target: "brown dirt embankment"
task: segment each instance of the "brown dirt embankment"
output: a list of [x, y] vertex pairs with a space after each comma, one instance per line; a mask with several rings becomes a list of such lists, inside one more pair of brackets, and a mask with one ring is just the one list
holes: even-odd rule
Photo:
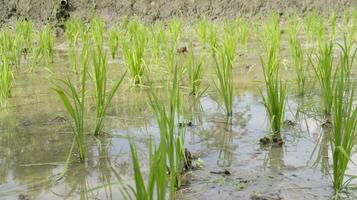
[[147, 22], [151, 22], [176, 16], [182, 17], [188, 19], [195, 19], [204, 16], [213, 19], [225, 17], [244, 16], [263, 16], [272, 11], [276, 11], [285, 16], [294, 11], [302, 14], [310, 10], [316, 9], [321, 14], [326, 15], [334, 11], [341, 13], [344, 8], [356, 5], [357, 0], [68, 0], [69, 5], [63, 8], [60, 5], [62, 0], [0, 0], [0, 25], [4, 24], [8, 24], [20, 18], [29, 18], [39, 24], [46, 23], [50, 21], [57, 23], [69, 16], [87, 19], [94, 15], [102, 17], [109, 25], [125, 17], [137, 16]]

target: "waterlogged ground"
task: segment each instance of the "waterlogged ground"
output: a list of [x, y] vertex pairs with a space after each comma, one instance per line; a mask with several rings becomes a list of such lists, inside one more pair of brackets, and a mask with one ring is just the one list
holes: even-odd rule
[[[204, 160], [204, 167], [186, 174], [184, 187], [178, 193], [178, 199], [210, 199], [299, 200], [328, 200], [333, 194], [332, 184], [328, 174], [329, 150], [327, 133], [321, 127], [322, 122], [316, 111], [319, 104], [318, 98], [313, 94], [301, 99], [294, 94], [293, 71], [286, 55], [282, 65], [282, 73], [289, 82], [289, 95], [286, 113], [287, 122], [284, 131], [285, 143], [282, 148], [260, 146], [259, 139], [267, 134], [267, 120], [258, 89], [263, 87], [258, 53], [260, 47], [252, 41], [247, 48], [240, 49], [234, 74], [235, 89], [234, 108], [234, 116], [231, 125], [226, 123], [218, 94], [212, 82], [214, 76], [212, 66], [208, 63], [205, 71], [204, 88], [209, 87], [204, 95], [196, 103], [187, 97], [185, 107], [188, 119], [193, 123], [193, 127], [187, 127], [186, 146], [194, 155]], [[51, 82], [57, 77], [62, 77], [70, 72], [66, 45], [56, 45], [55, 63], [48, 69], [40, 66], [32, 72], [27, 71], [25, 67], [15, 73], [16, 81], [9, 104], [9, 108], [0, 112], [0, 199], [6, 200], [15, 199], [26, 200], [37, 199], [41, 200], [54, 199], [120, 199], [119, 183], [132, 184], [131, 163], [127, 136], [131, 136], [138, 146], [143, 170], [147, 170], [147, 153], [148, 137], [152, 136], [158, 141], [158, 129], [147, 104], [147, 88], [140, 89], [131, 87], [127, 79], [117, 94], [105, 120], [105, 136], [98, 138], [87, 135], [87, 158], [84, 164], [77, 162], [75, 153], [64, 177], [58, 180], [59, 174], [65, 169], [65, 165], [73, 140], [70, 127], [70, 120], [58, 98], [51, 89]], [[110, 60], [111, 78], [116, 78], [125, 70], [121, 60]], [[160, 74], [161, 70], [153, 65], [152, 74], [159, 89], [166, 74]], [[88, 96], [88, 115], [93, 116], [92, 96]], [[93, 119], [88, 119], [87, 127], [93, 127]], [[357, 167], [350, 165], [349, 173], [355, 172]], [[286, 39], [282, 49], [287, 52]]]

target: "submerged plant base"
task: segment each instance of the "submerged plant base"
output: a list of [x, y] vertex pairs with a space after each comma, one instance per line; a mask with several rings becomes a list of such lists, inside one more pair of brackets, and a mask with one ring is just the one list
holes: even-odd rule
[[324, 129], [329, 129], [333, 127], [333, 126], [332, 122], [328, 119], [323, 123], [322, 122], [321, 127]]
[[284, 142], [280, 135], [273, 135], [272, 137], [266, 136], [260, 139], [259, 141], [262, 146], [265, 146], [270, 145], [274, 147], [281, 147], [284, 143]]

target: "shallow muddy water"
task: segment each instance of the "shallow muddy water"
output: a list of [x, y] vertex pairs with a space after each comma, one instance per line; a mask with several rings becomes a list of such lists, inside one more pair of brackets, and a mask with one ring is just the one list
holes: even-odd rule
[[[213, 70], [208, 67], [205, 73], [204, 87], [210, 86], [205, 94], [196, 103], [187, 97], [186, 113], [193, 126], [187, 127], [186, 146], [193, 154], [204, 161], [204, 167], [185, 174], [185, 186], [178, 192], [178, 199], [252, 199], [323, 200], [328, 199], [334, 194], [328, 168], [330, 149], [326, 131], [321, 128], [322, 123], [311, 104], [319, 105], [314, 95], [302, 99], [294, 96], [294, 86], [289, 88], [290, 94], [286, 111], [286, 119], [293, 121], [285, 126], [283, 135], [286, 143], [281, 147], [261, 147], [258, 140], [267, 134], [267, 119], [258, 89], [262, 87], [262, 77], [256, 43], [248, 44], [249, 51], [241, 50], [234, 74], [235, 89], [234, 114], [231, 124], [226, 123], [221, 101], [212, 82]], [[70, 120], [58, 98], [51, 88], [51, 82], [57, 77], [65, 75], [68, 71], [66, 47], [59, 44], [56, 48], [55, 64], [49, 68], [53, 74], [43, 68], [39, 67], [33, 72], [21, 70], [15, 73], [16, 81], [8, 109], [0, 112], [0, 199], [8, 200], [13, 199], [37, 199], [41, 200], [54, 199], [120, 199], [119, 182], [129, 184], [133, 181], [128, 137], [131, 136], [138, 146], [143, 169], [146, 170], [148, 137], [153, 136], [155, 140], [159, 139], [158, 127], [147, 104], [147, 89], [131, 88], [128, 82], [119, 90], [108, 112], [104, 129], [107, 134], [99, 139], [87, 134], [87, 158], [85, 164], [77, 162], [75, 153], [64, 177], [56, 181], [56, 177], [64, 170], [66, 161], [73, 139], [70, 127]], [[123, 72], [123, 64], [118, 60], [110, 60], [111, 78]], [[283, 65], [283, 74], [291, 80], [293, 71], [288, 62]], [[355, 172], [357, 167], [350, 165], [349, 173]], [[89, 119], [87, 126], [92, 127], [93, 119]], [[88, 113], [94, 112], [90, 102]], [[220, 175], [226, 170], [231, 175]]]

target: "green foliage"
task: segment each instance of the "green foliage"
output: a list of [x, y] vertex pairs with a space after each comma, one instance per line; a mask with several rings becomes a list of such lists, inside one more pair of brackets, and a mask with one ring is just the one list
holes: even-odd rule
[[197, 24], [196, 26], [196, 30], [198, 35], [199, 40], [202, 46], [205, 47], [207, 43], [208, 37], [208, 29], [209, 23], [207, 19], [206, 18], [202, 18]]
[[53, 63], [54, 43], [54, 37], [52, 29], [53, 28], [49, 25], [48, 25], [44, 27], [39, 34], [39, 40], [38, 47], [34, 49], [33, 64], [33, 68], [37, 64], [40, 59], [44, 58], [46, 64]]
[[286, 87], [285, 83], [282, 83], [279, 76], [279, 70], [280, 60], [279, 56], [280, 46], [280, 35], [279, 18], [277, 14], [272, 14], [270, 17], [268, 22], [265, 27], [262, 38], [265, 50], [265, 56], [261, 57], [261, 61], [264, 74], [265, 85], [266, 89], [266, 94], [261, 92], [262, 99], [267, 113], [271, 128], [272, 134], [281, 136], [280, 135], [283, 124], [285, 112], [286, 94]]
[[[337, 196], [341, 191], [341, 190], [346, 188], [349, 183], [354, 177], [354, 176], [346, 180], [345, 179], [346, 171], [350, 160], [353, 153], [353, 148], [355, 144], [356, 139], [357, 127], [357, 107], [353, 105], [354, 99], [354, 87], [351, 89], [348, 79], [347, 74], [344, 70], [348, 67], [341, 67], [339, 70], [334, 88], [333, 105], [333, 127], [331, 140], [331, 148], [333, 164], [332, 167], [333, 172], [332, 177], [334, 188]], [[342, 58], [341, 64], [345, 66], [346, 61], [342, 61], [346, 58]], [[346, 92], [350, 87], [351, 91]]]
[[70, 117], [74, 120], [74, 126], [72, 127], [74, 136], [76, 141], [79, 153], [79, 159], [83, 162], [85, 158], [85, 142], [84, 127], [85, 119], [84, 121], [85, 109], [85, 99], [86, 87], [88, 63], [89, 42], [89, 38], [85, 36], [85, 38], [81, 55], [80, 60], [81, 74], [81, 78], [80, 83], [78, 89], [76, 86], [69, 78], [65, 79], [61, 79], [54, 85], [53, 89], [58, 95]]
[[13, 76], [12, 70], [7, 57], [4, 55], [2, 55], [2, 58], [0, 64], [0, 106], [2, 107], [6, 107], [7, 103], [7, 101], [11, 93], [11, 91]]
[[108, 94], [107, 93], [107, 57], [105, 53], [101, 51], [97, 50], [93, 50], [92, 56], [93, 60], [93, 78], [95, 83], [96, 115], [96, 120], [95, 135], [99, 135], [101, 133], [103, 120], [105, 116], [106, 112], [107, 109], [112, 99], [119, 87], [123, 80], [125, 76], [125, 74], [119, 79], [114, 84], [110, 90]]
[[203, 76], [203, 63], [204, 65], [203, 56], [201, 55], [199, 55], [197, 59], [192, 51], [191, 50], [187, 58], [187, 66], [189, 78], [189, 86], [191, 91], [190, 92], [191, 94], [199, 97], [202, 93], [201, 88], [201, 84]]
[[149, 97], [150, 99], [150, 104], [155, 118], [159, 127], [160, 133], [160, 144], [159, 149], [166, 155], [167, 159], [169, 174], [170, 199], [174, 199], [175, 189], [180, 188], [182, 180], [182, 176], [185, 159], [184, 145], [185, 131], [185, 127], [178, 127], [177, 124], [181, 119], [182, 111], [182, 102], [180, 92], [179, 85], [181, 74], [179, 70], [176, 67], [172, 78], [172, 86], [168, 87], [166, 95], [169, 105], [167, 109], [159, 99], [156, 92], [152, 91]]
[[334, 76], [333, 67], [333, 45], [332, 41], [331, 41], [318, 45], [320, 46], [315, 56], [315, 60], [314, 60], [310, 57], [309, 56], [309, 60], [313, 67], [315, 74], [320, 85], [320, 90], [323, 103], [324, 107], [323, 108], [323, 112], [325, 116], [329, 116], [331, 113], [332, 106], [333, 102], [333, 74]]
[[136, 20], [131, 20], [128, 25], [128, 35], [122, 38], [123, 59], [127, 67], [135, 85], [141, 85], [143, 76], [146, 70], [144, 62], [144, 55], [145, 49], [147, 42], [147, 30]]
[[110, 52], [112, 59], [115, 59], [118, 48], [120, 36], [120, 34], [118, 26], [114, 26], [110, 29], [108, 37], [108, 43], [110, 51]]
[[307, 77], [306, 74], [308, 69], [307, 65], [304, 65], [304, 58], [303, 51], [300, 39], [298, 38], [299, 28], [299, 22], [296, 15], [294, 15], [288, 19], [288, 25], [287, 29], [288, 35], [288, 40], [289, 44], [292, 63], [293, 63], [296, 75], [296, 81], [298, 89], [298, 94], [300, 95], [304, 95], [306, 88]]
[[217, 45], [215, 43], [211, 43], [211, 47], [213, 50], [213, 56], [215, 63], [215, 70], [218, 80], [218, 84], [215, 83], [217, 89], [218, 89], [220, 96], [223, 98], [227, 117], [232, 117], [233, 91], [233, 74], [232, 74], [236, 51], [237, 46], [233, 35], [226, 33], [223, 40], [221, 45]]

